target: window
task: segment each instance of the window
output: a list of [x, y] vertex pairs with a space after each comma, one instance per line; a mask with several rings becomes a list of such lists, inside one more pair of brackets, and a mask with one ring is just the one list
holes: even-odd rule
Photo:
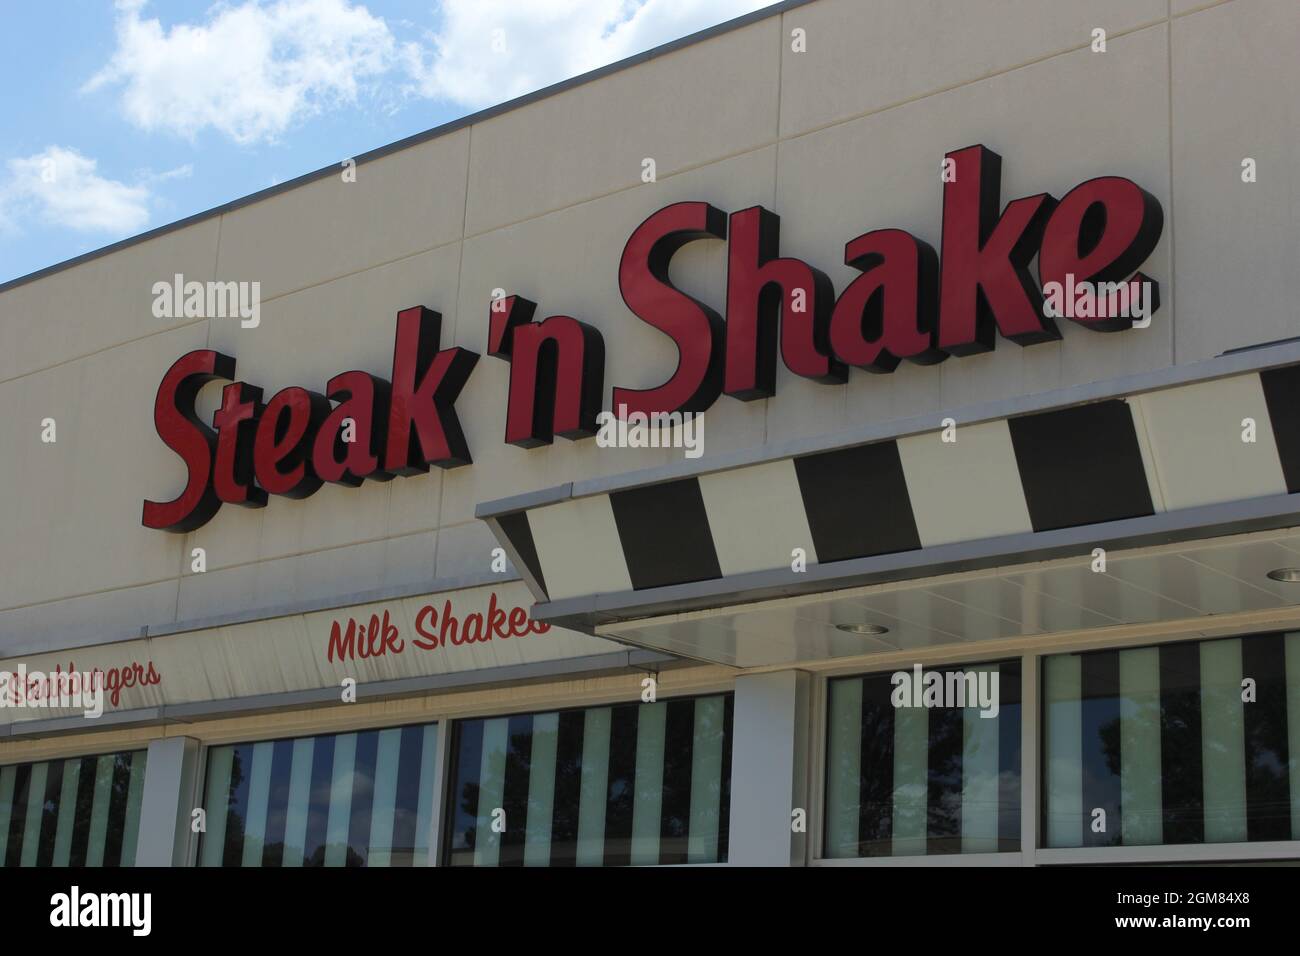
[[133, 866], [135, 858], [147, 751], [140, 750], [0, 767], [0, 862], [5, 866]]
[[1300, 634], [1268, 634], [1248, 637], [1054, 656], [1044, 661], [1044, 841], [1049, 848], [1294, 840], [1300, 829]]
[[1016, 851], [1020, 846], [1021, 813], [1020, 726], [1021, 715], [1020, 662], [1010, 661], [934, 669], [915, 668], [832, 680], [828, 686], [828, 730], [823, 857], [840, 858]]
[[206, 830], [200, 842], [199, 865], [236, 867], [357, 866], [421, 866], [427, 864], [436, 759], [436, 724], [427, 724], [341, 734], [212, 747], [208, 753], [206, 784]]
[[468, 866], [517, 865], [626, 865], [708, 863], [726, 860], [730, 794], [732, 695], [726, 695], [455, 722], [447, 863]]

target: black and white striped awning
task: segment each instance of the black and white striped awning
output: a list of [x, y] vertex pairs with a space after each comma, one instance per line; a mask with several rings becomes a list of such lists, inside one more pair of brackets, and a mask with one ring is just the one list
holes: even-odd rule
[[[884, 437], [692, 474], [632, 475], [613, 481], [585, 482], [480, 505], [478, 515], [488, 521], [535, 593], [539, 615], [577, 627], [749, 600], [1086, 552], [1096, 545], [1149, 544], [1296, 524], [1300, 487], [1300, 371], [1295, 346], [1284, 347], [1292, 364], [1260, 368], [1251, 356], [1225, 356], [1204, 365], [1212, 374], [1189, 380], [1187, 370], [1165, 370], [1174, 383], [1124, 392], [1125, 382], [1074, 389], [1071, 403], [1025, 400], [1019, 411], [1001, 416], [936, 415]], [[795, 548], [806, 553], [807, 572], [793, 570]], [[943, 439], [946, 418], [955, 420], [955, 430]]]

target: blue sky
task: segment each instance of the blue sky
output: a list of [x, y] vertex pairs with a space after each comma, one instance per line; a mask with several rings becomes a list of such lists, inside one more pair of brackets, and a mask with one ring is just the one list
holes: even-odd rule
[[178, 219], [767, 5], [771, 0], [235, 0], [212, 4], [182, 0], [3, 0], [6, 29], [0, 33], [0, 283]]

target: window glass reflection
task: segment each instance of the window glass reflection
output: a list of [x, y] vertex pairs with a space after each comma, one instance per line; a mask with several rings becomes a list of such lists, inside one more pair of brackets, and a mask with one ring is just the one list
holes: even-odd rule
[[363, 866], [426, 866], [429, 845], [437, 734], [435, 724], [427, 724], [350, 733], [213, 747], [209, 749], [205, 790], [207, 828], [200, 842], [199, 865], [236, 867]]
[[1300, 749], [1300, 634], [1269, 634], [1237, 638], [1055, 656], [1044, 661], [1044, 832], [1051, 848], [1288, 840], [1300, 831], [1300, 782], [1294, 757]]
[[726, 860], [729, 811], [732, 696], [715, 696], [455, 722], [448, 864], [464, 866], [602, 866], [706, 863]]
[[134, 866], [147, 751], [140, 750], [0, 767], [0, 864], [7, 866]]
[[888, 672], [829, 681], [824, 853], [829, 858], [896, 856], [1015, 851], [1020, 846], [1020, 661]]

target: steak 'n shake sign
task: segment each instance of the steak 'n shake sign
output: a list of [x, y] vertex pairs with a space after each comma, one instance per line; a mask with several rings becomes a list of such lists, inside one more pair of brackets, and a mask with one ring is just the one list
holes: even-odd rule
[[[1055, 317], [1066, 317], [1096, 331], [1131, 328], [1136, 302], [1143, 317], [1159, 307], [1158, 284], [1136, 270], [1156, 247], [1164, 222], [1157, 199], [1126, 178], [1101, 176], [1076, 186], [1059, 201], [1046, 193], [1000, 202], [1000, 157], [979, 144], [946, 155], [940, 251], [900, 228], [875, 229], [846, 242], [844, 261], [861, 272], [836, 296], [828, 276], [807, 262], [779, 255], [779, 216], [758, 206], [727, 214], [705, 202], [679, 202], [658, 210], [634, 230], [624, 248], [617, 276], [622, 297], [633, 314], [672, 339], [680, 353], [677, 367], [662, 385], [648, 389], [613, 388], [612, 405], [628, 416], [705, 411], [723, 394], [746, 402], [775, 395], [777, 353], [792, 374], [830, 385], [844, 384], [849, 365], [876, 373], [891, 373], [903, 359], [924, 365], [993, 349], [996, 333], [1022, 346], [1060, 339]], [[144, 501], [143, 525], [183, 533], [207, 523], [223, 503], [262, 507], [270, 494], [305, 498], [327, 481], [347, 485], [469, 464], [471, 457], [454, 403], [480, 356], [461, 347], [442, 348], [440, 314], [419, 305], [397, 313], [391, 378], [348, 370], [327, 378], [323, 392], [287, 387], [265, 401], [257, 386], [235, 380], [235, 358], [206, 348], [178, 358], [161, 380], [153, 413], [159, 437], [187, 463], [188, 484], [172, 502]], [[488, 353], [511, 363], [505, 441], [525, 448], [595, 435], [604, 387], [604, 341], [596, 328], [564, 314], [534, 321], [535, 305], [519, 296], [505, 296], [490, 305]], [[683, 245], [704, 239], [728, 242], [725, 316], [674, 287], [667, 272], [671, 258]], [[194, 401], [201, 386], [214, 379], [229, 380], [210, 427], [198, 419]], [[1037, 279], [1029, 270], [1037, 254]]]

